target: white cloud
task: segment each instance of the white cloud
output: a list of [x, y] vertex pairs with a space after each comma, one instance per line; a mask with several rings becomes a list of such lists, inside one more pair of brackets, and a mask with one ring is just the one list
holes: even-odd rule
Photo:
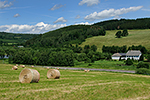
[[49, 9], [51, 10], [55, 10], [60, 8], [64, 6], [66, 5], [64, 5], [58, 4], [60, 5], [57, 4], [55, 5], [51, 8]]
[[11, 2], [7, 3], [7, 0], [3, 1], [0, 1], [0, 9], [2, 9], [12, 6], [14, 4]]
[[76, 25], [92, 25], [93, 23], [86, 22], [83, 22], [79, 23], [74, 24]]
[[0, 26], [0, 31], [8, 32], [17, 33], [32, 33], [37, 34], [44, 33], [48, 31], [49, 31], [63, 27], [67, 26], [65, 25], [67, 24], [57, 24], [53, 25], [49, 24], [46, 24], [42, 22], [40, 22], [35, 25], [15, 25], [17, 24], [9, 25], [4, 25]]
[[97, 5], [97, 4], [101, 2], [98, 0], [83, 0], [81, 1], [80, 1], [79, 5], [82, 6], [80, 5], [87, 4], [87, 6]]
[[144, 11], [150, 11], [150, 9], [141, 9]]
[[95, 12], [91, 14], [86, 16], [84, 19], [87, 20], [93, 21], [97, 19], [103, 19], [111, 17], [115, 17], [120, 15], [123, 14], [133, 11], [136, 11], [142, 8], [144, 6], [137, 6], [137, 7], [123, 8], [115, 10], [115, 9], [104, 10], [100, 12]]
[[20, 15], [18, 13], [13, 16], [15, 17], [19, 17]]
[[80, 17], [78, 14], [75, 19], [79, 19]]
[[68, 21], [66, 20], [62, 17], [58, 18], [54, 23], [58, 23], [60, 22], [63, 23]]

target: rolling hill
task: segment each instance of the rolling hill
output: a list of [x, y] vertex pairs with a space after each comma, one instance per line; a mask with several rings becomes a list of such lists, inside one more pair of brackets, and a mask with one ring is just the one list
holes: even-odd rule
[[[71, 44], [80, 44], [81, 47], [84, 47], [86, 45], [95, 45], [98, 47], [98, 51], [101, 51], [101, 49], [103, 45], [110, 46], [114, 45], [116, 46], [120, 46], [127, 45], [127, 47], [129, 46], [136, 45], [140, 45], [144, 46], [148, 49], [150, 49], [149, 43], [150, 31], [150, 18], [143, 18], [139, 19], [129, 19], [111, 20], [105, 21], [96, 23], [92, 25], [73, 25], [62, 28], [42, 34], [25, 42], [25, 44], [24, 45], [32, 47], [48, 47], [60, 48], [65, 47]], [[115, 38], [115, 37], [116, 32], [124, 29], [128, 29], [129, 35], [130, 36], [119, 38]]]
[[16, 44], [20, 43], [18, 44], [23, 43], [28, 40], [34, 37], [38, 36], [38, 34], [21, 34], [17, 33], [19, 34], [15, 33], [17, 34], [13, 33], [1, 32], [0, 33], [0, 45], [2, 45], [6, 44], [4, 45], [8, 44], [6, 45], [11, 44]]
[[150, 29], [145, 29], [141, 30], [128, 30], [129, 34], [129, 36], [120, 38], [116, 38], [115, 35], [118, 30], [108, 30], [106, 31], [106, 35], [104, 36], [97, 36], [86, 39], [87, 40], [80, 45], [82, 47], [84, 47], [86, 45], [93, 45], [93, 44], [97, 46], [98, 47], [98, 51], [102, 51], [102, 47], [103, 45], [108, 46], [120, 46], [127, 45], [127, 47], [134, 45], [136, 46], [141, 45], [146, 47], [146, 49], [150, 50]]

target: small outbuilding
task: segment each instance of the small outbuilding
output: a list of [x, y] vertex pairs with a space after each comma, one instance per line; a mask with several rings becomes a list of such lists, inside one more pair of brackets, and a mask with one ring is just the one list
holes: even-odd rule
[[112, 56], [113, 61], [114, 60], [125, 59], [126, 57], [126, 53], [114, 53]]

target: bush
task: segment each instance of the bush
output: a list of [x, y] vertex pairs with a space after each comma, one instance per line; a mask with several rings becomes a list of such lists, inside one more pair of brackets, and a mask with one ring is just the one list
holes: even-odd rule
[[150, 75], [150, 70], [146, 68], [141, 68], [137, 69], [135, 73], [137, 74], [141, 74]]
[[133, 63], [133, 62], [129, 57], [125, 62], [126, 65], [132, 65]]
[[144, 68], [149, 69], [149, 64], [143, 62], [139, 62], [137, 66], [138, 70], [140, 68]]

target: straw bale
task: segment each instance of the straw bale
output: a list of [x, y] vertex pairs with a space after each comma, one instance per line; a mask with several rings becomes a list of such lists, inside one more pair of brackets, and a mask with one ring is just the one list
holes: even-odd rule
[[19, 68], [17, 66], [13, 66], [12, 69], [13, 70], [17, 70]]
[[59, 70], [59, 68], [56, 69]]
[[49, 67], [46, 68], [49, 69]]
[[84, 70], [84, 72], [87, 72], [87, 70]]
[[33, 69], [25, 69], [23, 70], [22, 70], [19, 76], [19, 81], [22, 83], [30, 83], [35, 82], [33, 83], [38, 83], [40, 78], [40, 75], [38, 71]]
[[60, 72], [56, 69], [49, 69], [47, 73], [47, 78], [52, 79], [59, 79], [60, 77]]
[[20, 67], [25, 68], [25, 65], [20, 65]]

